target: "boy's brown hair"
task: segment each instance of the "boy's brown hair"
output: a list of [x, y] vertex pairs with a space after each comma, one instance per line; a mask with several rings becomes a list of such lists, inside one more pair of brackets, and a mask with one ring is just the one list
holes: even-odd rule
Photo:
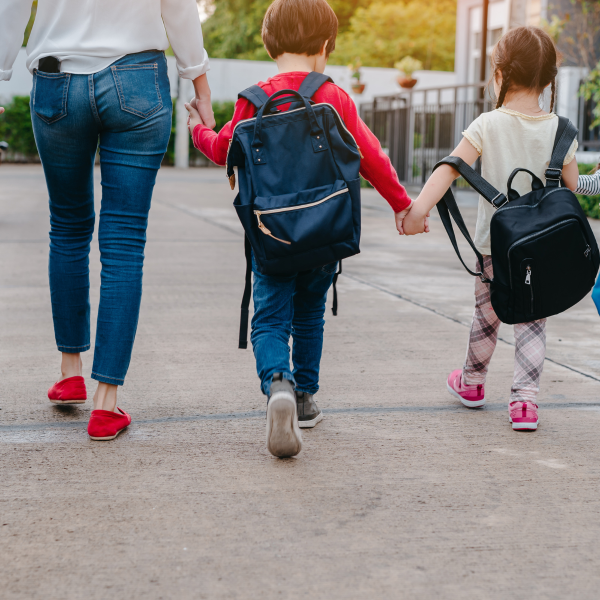
[[544, 31], [537, 27], [519, 27], [511, 30], [501, 38], [493, 49], [492, 58], [493, 78], [500, 72], [502, 76], [502, 84], [498, 98], [496, 108], [501, 108], [507, 93], [512, 88], [534, 90], [541, 93], [545, 87], [551, 84], [551, 102], [550, 113], [554, 110], [556, 94], [556, 77], [558, 73], [558, 67], [562, 58], [550, 36]]
[[335, 41], [338, 29], [338, 20], [333, 10], [325, 0], [275, 0], [268, 8], [264, 18], [262, 29], [262, 38], [265, 46], [270, 55], [274, 60], [284, 53], [303, 54], [314, 56], [320, 52], [325, 42], [329, 41], [326, 51], [328, 56], [335, 48]]

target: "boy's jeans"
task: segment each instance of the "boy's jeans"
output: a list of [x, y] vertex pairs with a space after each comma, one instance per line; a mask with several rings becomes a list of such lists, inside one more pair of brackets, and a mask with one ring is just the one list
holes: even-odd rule
[[[324, 317], [327, 294], [337, 269], [337, 262], [320, 268], [287, 276], [270, 276], [259, 273], [253, 257], [253, 293], [254, 311], [251, 338], [262, 392], [268, 396], [274, 373], [282, 373], [283, 377], [293, 382], [297, 391], [314, 394], [318, 391], [319, 370], [323, 344]], [[290, 369], [289, 335], [293, 335], [293, 373]]]
[[150, 51], [125, 56], [106, 69], [91, 75], [35, 72], [31, 104], [32, 121], [37, 145], [44, 169], [50, 200], [50, 247], [49, 268], [50, 290], [56, 342], [60, 352], [77, 353], [90, 349], [89, 251], [95, 224], [94, 195], [94, 160], [99, 145], [102, 193], [98, 233], [102, 271], [92, 378], [105, 383], [122, 385], [128, 369], [137, 327], [142, 291], [142, 273], [148, 216], [155, 179], [170, 138], [172, 107], [166, 60], [163, 52]]

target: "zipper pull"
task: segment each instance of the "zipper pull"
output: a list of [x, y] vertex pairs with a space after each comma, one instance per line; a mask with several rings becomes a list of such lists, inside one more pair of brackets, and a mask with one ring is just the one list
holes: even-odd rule
[[262, 223], [261, 218], [261, 211], [255, 211], [256, 217], [257, 215], [258, 225], [259, 229], [266, 235], [278, 241], [291, 246], [291, 242], [283, 240], [274, 236], [270, 230]]
[[525, 285], [531, 285], [531, 277], [532, 273], [531, 268], [530, 266], [527, 266], [526, 271]]
[[587, 258], [589, 258], [591, 252], [591, 248], [588, 244], [585, 251], [584, 254], [584, 256]]

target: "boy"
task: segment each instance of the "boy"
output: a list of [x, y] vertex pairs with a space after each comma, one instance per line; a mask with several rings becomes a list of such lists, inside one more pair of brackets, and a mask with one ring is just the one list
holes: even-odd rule
[[[310, 271], [281, 276], [262, 275], [253, 264], [254, 312], [251, 337], [262, 392], [267, 396], [267, 447], [272, 454], [279, 457], [295, 456], [301, 449], [302, 441], [299, 428], [313, 427], [324, 418], [314, 399], [317, 390], [323, 342], [324, 314], [327, 295], [337, 269], [337, 262]], [[268, 53], [278, 66], [279, 74], [258, 84], [269, 96], [281, 89], [298, 89], [308, 73], [312, 71], [323, 73], [330, 53], [334, 50], [338, 24], [336, 15], [325, 0], [275, 0], [268, 9], [263, 22], [262, 37]], [[312, 99], [317, 103], [329, 103], [336, 109], [363, 153], [360, 172], [388, 202], [395, 211], [398, 231], [402, 233], [402, 221], [412, 203], [378, 141], [359, 117], [354, 102], [340, 87], [328, 82], [319, 89]], [[217, 134], [203, 124], [193, 104], [185, 105], [191, 115], [189, 125], [195, 146], [216, 164], [224, 165], [235, 125], [241, 120], [254, 117], [256, 110], [250, 102], [240, 97], [236, 104], [233, 119]], [[294, 369], [290, 370], [290, 334], [293, 338], [292, 358]]]

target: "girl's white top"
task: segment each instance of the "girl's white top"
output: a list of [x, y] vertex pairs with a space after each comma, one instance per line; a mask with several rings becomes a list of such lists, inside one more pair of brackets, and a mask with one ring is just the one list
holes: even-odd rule
[[[545, 183], [544, 175], [550, 161], [558, 125], [558, 117], [554, 114], [530, 116], [502, 107], [490, 112], [481, 114], [462, 134], [476, 149], [481, 156], [482, 176], [499, 191], [506, 194], [508, 178], [515, 168], [525, 168], [531, 171]], [[490, 221], [496, 209], [480, 196], [474, 244], [482, 255], [491, 255], [490, 228]], [[525, 173], [519, 173], [514, 179], [512, 187], [522, 195], [531, 191], [531, 177]], [[568, 164], [574, 159], [578, 144], [576, 139], [571, 146], [563, 164]]]
[[[61, 71], [76, 74], [92, 74], [104, 69], [125, 55], [150, 50], [166, 50], [170, 43], [176, 57], [180, 77], [194, 79], [209, 70], [208, 55], [204, 49], [200, 18], [195, 0], [38, 0], [37, 14], [27, 47], [27, 68], [32, 72], [38, 65], [40, 58], [53, 55], [61, 61]], [[23, 41], [24, 33], [31, 12], [32, 0], [0, 0], [0, 80], [10, 80], [12, 73], [12, 67]]]

